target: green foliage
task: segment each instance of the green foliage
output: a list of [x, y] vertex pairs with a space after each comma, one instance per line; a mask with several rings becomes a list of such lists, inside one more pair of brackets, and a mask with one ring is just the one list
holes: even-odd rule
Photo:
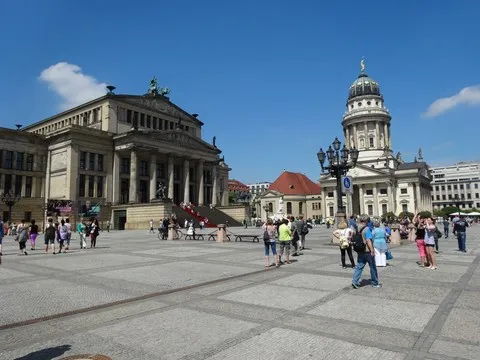
[[435, 210], [433, 211], [433, 215], [437, 216], [438, 217], [445, 217], [445, 214], [442, 209], [440, 210]]
[[432, 217], [432, 213], [429, 211], [421, 211], [420, 214], [421, 218], [427, 218]]
[[235, 202], [235, 193], [233, 192], [229, 192], [229, 204], [231, 204]]
[[461, 211], [460, 210], [460, 209], [454, 206], [448, 206], [450, 207], [446, 207], [441, 210], [444, 214], [444, 216], [449, 216], [449, 214], [457, 212]]
[[397, 217], [396, 216], [393, 212], [389, 212], [385, 213], [382, 217], [383, 219], [390, 220], [396, 220]]
[[407, 217], [411, 220], [413, 219], [414, 215], [413, 213], [409, 212], [401, 212], [398, 217], [400, 218], [404, 218]]

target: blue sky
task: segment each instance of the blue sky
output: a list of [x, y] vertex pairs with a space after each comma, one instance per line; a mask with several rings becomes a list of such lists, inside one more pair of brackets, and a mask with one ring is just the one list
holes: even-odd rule
[[[171, 100], [191, 113], [199, 113], [204, 125], [203, 136], [208, 142], [215, 135], [228, 163], [232, 168], [231, 176], [245, 182], [272, 181], [285, 169], [305, 173], [313, 179], [318, 179], [320, 169], [315, 155], [320, 147], [326, 148], [336, 136], [342, 136], [341, 124], [348, 88], [358, 75], [360, 58], [364, 55], [367, 73], [378, 82], [392, 116], [393, 150], [402, 152], [404, 159], [412, 160], [418, 148], [422, 147], [424, 158], [432, 165], [453, 163], [462, 160], [479, 160], [480, 84], [478, 26], [480, 3], [473, 1], [441, 1], [363, 2], [353, 1], [327, 2], [300, 0], [294, 1], [164, 1], [19, 0], [0, 3], [0, 126], [13, 127], [15, 123], [29, 124], [54, 114], [71, 104], [102, 92], [103, 83], [115, 85], [118, 93], [144, 94], [154, 74], [161, 84], [171, 88]], [[68, 63], [72, 78], [51, 76], [41, 81], [41, 72], [60, 62]]]

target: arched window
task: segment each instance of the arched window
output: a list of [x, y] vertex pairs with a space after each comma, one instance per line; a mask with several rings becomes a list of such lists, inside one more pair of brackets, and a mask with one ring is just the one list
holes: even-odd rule
[[302, 214], [303, 214], [303, 203], [301, 202], [299, 202], [299, 215]]
[[292, 214], [292, 204], [291, 202], [287, 202], [286, 206], [287, 208], [287, 214]]
[[369, 138], [369, 145], [372, 149], [374, 146], [374, 138], [375, 137], [371, 136]]
[[269, 202], [271, 203], [268, 203], [269, 212], [272, 213], [273, 211], [273, 203]]

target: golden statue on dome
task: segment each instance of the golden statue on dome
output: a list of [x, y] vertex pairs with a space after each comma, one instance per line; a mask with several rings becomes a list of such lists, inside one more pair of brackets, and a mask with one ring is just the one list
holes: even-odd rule
[[363, 56], [360, 63], [361, 67], [361, 72], [363, 73], [365, 70], [365, 63], [364, 58]]

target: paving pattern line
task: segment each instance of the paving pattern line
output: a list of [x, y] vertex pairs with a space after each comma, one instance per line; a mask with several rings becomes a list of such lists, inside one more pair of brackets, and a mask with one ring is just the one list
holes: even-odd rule
[[139, 296], [107, 303], [60, 313], [45, 316], [8, 324], [0, 325], [0, 331], [43, 322], [85, 313], [131, 303], [170, 294], [189, 290], [197, 288], [221, 283], [263, 273], [267, 271], [272, 271], [276, 268], [272, 268], [268, 269], [263, 269], [247, 273], [224, 278], [191, 285], [174, 289], [165, 290], [151, 293]]

